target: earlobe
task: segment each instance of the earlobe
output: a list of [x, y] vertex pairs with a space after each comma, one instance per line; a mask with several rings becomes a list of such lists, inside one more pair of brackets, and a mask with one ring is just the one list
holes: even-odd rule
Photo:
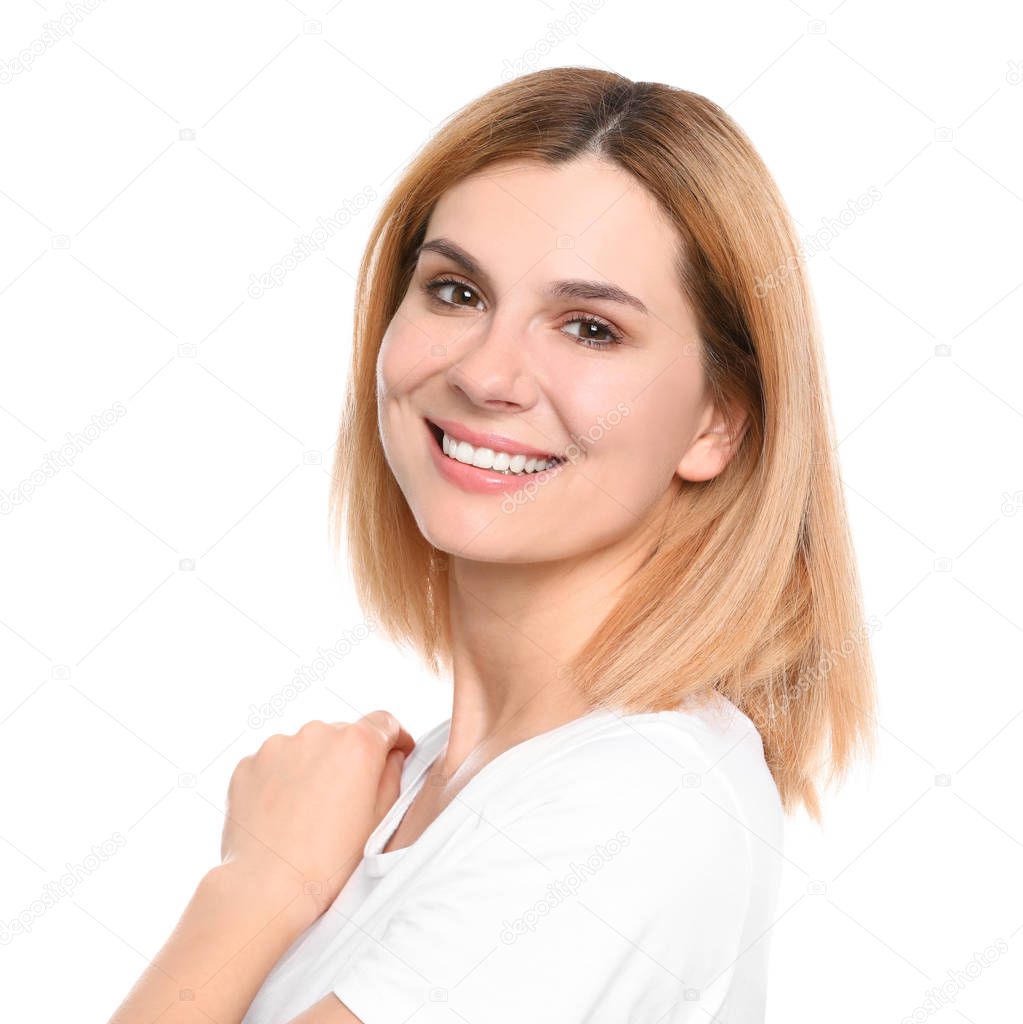
[[694, 440], [676, 468], [676, 473], [681, 479], [694, 482], [700, 482], [712, 479], [722, 472], [736, 451], [745, 431], [746, 413], [740, 413], [734, 420], [716, 414], [711, 425]]
[[728, 461], [729, 448], [727, 439], [712, 432], [707, 432], [692, 444], [676, 468], [676, 474], [685, 481], [700, 482], [712, 479], [720, 473]]

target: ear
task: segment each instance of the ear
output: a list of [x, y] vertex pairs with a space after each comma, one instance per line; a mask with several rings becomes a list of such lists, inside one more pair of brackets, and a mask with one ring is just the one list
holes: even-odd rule
[[736, 405], [727, 410], [710, 404], [701, 420], [697, 434], [677, 466], [676, 474], [684, 480], [696, 482], [710, 480], [721, 473], [738, 448], [748, 426], [748, 415]]

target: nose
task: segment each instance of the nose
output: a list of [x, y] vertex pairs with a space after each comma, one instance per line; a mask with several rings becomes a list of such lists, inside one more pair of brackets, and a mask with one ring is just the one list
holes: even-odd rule
[[444, 373], [451, 387], [464, 393], [469, 400], [480, 407], [500, 409], [513, 408], [526, 409], [535, 404], [537, 396], [537, 382], [528, 365], [530, 357], [524, 340], [526, 333], [521, 324], [495, 316], [488, 325], [481, 325], [467, 337], [456, 343], [459, 353]]

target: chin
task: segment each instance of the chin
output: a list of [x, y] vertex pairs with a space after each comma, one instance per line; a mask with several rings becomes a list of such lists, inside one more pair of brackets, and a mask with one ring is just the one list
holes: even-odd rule
[[514, 522], [514, 515], [505, 514], [497, 507], [483, 511], [470, 511], [466, 508], [455, 509], [449, 504], [438, 504], [428, 511], [418, 510], [415, 515], [420, 532], [432, 546], [453, 556], [474, 561], [500, 563], [523, 563], [537, 560], [542, 553], [537, 550], [537, 541], [523, 535]]

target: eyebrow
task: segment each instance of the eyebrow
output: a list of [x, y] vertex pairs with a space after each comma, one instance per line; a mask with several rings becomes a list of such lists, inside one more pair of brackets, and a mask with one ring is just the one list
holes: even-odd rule
[[[545, 293], [554, 298], [575, 298], [585, 300], [605, 300], [629, 306], [644, 315], [649, 315], [649, 310], [640, 299], [618, 286], [609, 282], [574, 279], [566, 279], [548, 283]], [[488, 277], [477, 260], [448, 238], [440, 237], [422, 242], [413, 254], [416, 263], [422, 251], [431, 251], [445, 256], [463, 268], [466, 273], [490, 284]]]

